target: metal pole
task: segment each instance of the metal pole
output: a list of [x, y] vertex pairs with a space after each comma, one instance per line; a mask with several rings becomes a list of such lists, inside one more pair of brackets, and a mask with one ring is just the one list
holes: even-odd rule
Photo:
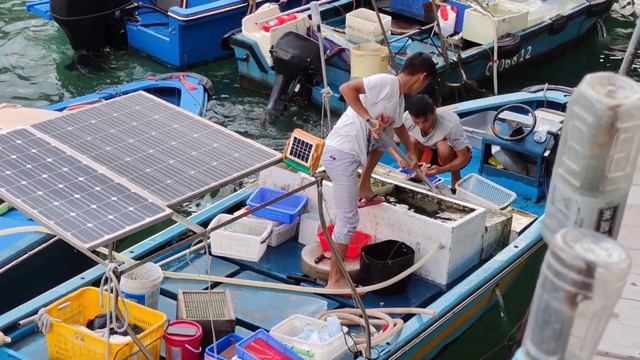
[[626, 76], [630, 70], [633, 64], [640, 40], [640, 18], [636, 21], [636, 25], [622, 63], [619, 72], [620, 75]]
[[55, 236], [57, 237], [54, 237], [48, 241], [32, 250], [29, 251], [1, 269], [0, 270], [0, 275], [4, 273], [12, 268], [17, 265], [29, 258], [34, 254], [55, 242], [55, 241], [59, 239], [59, 237]]
[[341, 272], [352, 292], [355, 301], [362, 314], [364, 322], [365, 336], [365, 344], [364, 355], [366, 359], [371, 359], [371, 331], [369, 321], [364, 304], [342, 260], [338, 255], [334, 242], [327, 229], [322, 200], [323, 196], [322, 189], [322, 179], [319, 179], [317, 187], [318, 209], [319, 218], [322, 230], [331, 249], [332, 255], [336, 259]]
[[389, 53], [390, 65], [392, 69], [396, 72], [395, 64], [396, 66], [395, 58], [392, 51], [391, 50], [390, 44], [386, 34], [379, 11], [376, 0], [371, 0], [371, 3], [373, 7], [376, 14], [377, 19], [382, 32], [384, 44], [385, 44]]
[[[275, 203], [288, 197], [293, 194], [300, 192], [317, 184], [319, 180], [315, 179], [311, 182], [310, 182], [288, 192], [278, 196], [260, 205], [248, 210], [199, 233], [194, 234], [186, 239], [155, 253], [119, 271], [122, 275], [127, 273], [152, 260], [162, 255], [169, 253], [189, 242], [194, 241], [200, 238], [205, 237], [211, 233], [223, 227]], [[190, 250], [186, 250], [181, 253], [183, 255]], [[208, 245], [208, 240], [206, 240], [204, 245]]]

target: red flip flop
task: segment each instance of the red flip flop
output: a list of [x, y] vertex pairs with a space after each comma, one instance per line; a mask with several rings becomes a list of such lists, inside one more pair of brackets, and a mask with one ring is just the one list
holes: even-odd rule
[[364, 198], [359, 199], [358, 208], [365, 208], [365, 207], [378, 205], [385, 202], [386, 199], [382, 196], [378, 195], [374, 195], [374, 196], [368, 199]]

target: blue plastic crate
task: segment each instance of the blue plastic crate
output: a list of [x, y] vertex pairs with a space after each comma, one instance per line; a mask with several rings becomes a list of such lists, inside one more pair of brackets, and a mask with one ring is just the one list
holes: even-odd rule
[[[300, 194], [293, 194], [288, 197], [254, 213], [253, 215], [282, 223], [291, 224], [300, 216], [307, 201], [307, 196]], [[285, 191], [280, 190], [267, 187], [259, 187], [250, 197], [247, 201], [247, 205], [251, 208], [258, 206], [280, 195], [285, 194]]]
[[205, 359], [225, 360], [229, 360], [231, 359], [226, 359], [220, 356], [216, 356], [215, 353], [220, 354], [225, 351], [232, 346], [234, 346], [245, 338], [235, 333], [230, 333], [225, 336], [217, 341], [216, 343], [211, 345], [206, 348], [205, 353]]
[[[403, 15], [422, 21], [429, 23], [434, 20], [433, 12], [431, 10], [430, 0], [391, 0], [390, 4], [390, 8], [391, 12]], [[425, 15], [425, 5], [428, 12]]]
[[244, 349], [248, 344], [256, 339], [261, 338], [267, 342], [271, 346], [280, 353], [288, 357], [292, 360], [303, 360], [303, 358], [296, 354], [289, 348], [270, 335], [263, 329], [259, 329], [251, 335], [237, 344], [237, 356], [242, 360], [260, 360]]

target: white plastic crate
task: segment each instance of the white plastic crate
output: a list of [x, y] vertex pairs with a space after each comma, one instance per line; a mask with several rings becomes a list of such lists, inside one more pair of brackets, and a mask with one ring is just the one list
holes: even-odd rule
[[[279, 323], [271, 329], [270, 334], [284, 344], [288, 346], [294, 346], [299, 349], [308, 351], [310, 356], [305, 356], [299, 352], [297, 353], [305, 359], [322, 360], [328, 359], [337, 360], [349, 360], [353, 359], [353, 355], [347, 347], [344, 335], [340, 334], [324, 342], [318, 343], [312, 343], [298, 339], [297, 336], [301, 334], [307, 325], [323, 329], [328, 328], [327, 322], [321, 320], [309, 317], [303, 315], [295, 314]], [[352, 341], [348, 339], [350, 345], [353, 349]]]
[[[296, 219], [292, 224], [286, 224], [271, 220], [258, 217], [252, 215], [248, 215], [247, 218], [254, 219], [258, 219], [268, 221], [272, 223], [272, 231], [269, 237], [267, 242], [269, 246], [275, 247], [288, 240], [295, 236], [300, 220], [300, 218]], [[247, 210], [246, 206], [245, 208], [239, 210], [234, 213], [234, 216], [239, 214]]]
[[456, 185], [456, 197], [461, 200], [473, 204], [489, 209], [496, 210], [501, 210], [506, 208], [512, 204], [516, 197], [515, 193], [488, 180], [476, 174], [472, 173], [461, 179]]
[[[216, 255], [252, 261], [258, 261], [262, 256], [266, 250], [268, 239], [272, 231], [272, 222], [267, 220], [246, 218], [246, 217], [225, 226], [221, 229], [215, 231], [210, 234], [211, 248], [211, 252]], [[220, 214], [210, 223], [209, 228], [214, 226], [233, 217], [233, 215], [225, 214]]]
[[374, 11], [364, 8], [360, 8], [350, 12], [346, 15], [345, 32], [349, 41], [356, 43], [376, 42], [380, 43], [384, 41], [384, 36], [390, 36], [392, 17], [384, 14], [380, 14], [385, 32], [381, 31], [380, 26]]

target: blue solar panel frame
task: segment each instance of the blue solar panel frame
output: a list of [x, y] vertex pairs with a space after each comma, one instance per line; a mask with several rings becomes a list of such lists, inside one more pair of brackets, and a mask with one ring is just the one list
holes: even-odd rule
[[90, 250], [119, 239], [168, 218], [173, 214], [171, 210], [137, 193], [125, 182], [113, 178], [51, 142], [38, 136], [37, 133], [28, 128], [22, 128], [0, 133], [0, 196], [41, 223], [50, 230], [66, 240]]
[[280, 153], [166, 102], [143, 92], [137, 92], [54, 118], [32, 126], [36, 130], [88, 158], [151, 194], [168, 206], [176, 206], [280, 162], [283, 158]]

